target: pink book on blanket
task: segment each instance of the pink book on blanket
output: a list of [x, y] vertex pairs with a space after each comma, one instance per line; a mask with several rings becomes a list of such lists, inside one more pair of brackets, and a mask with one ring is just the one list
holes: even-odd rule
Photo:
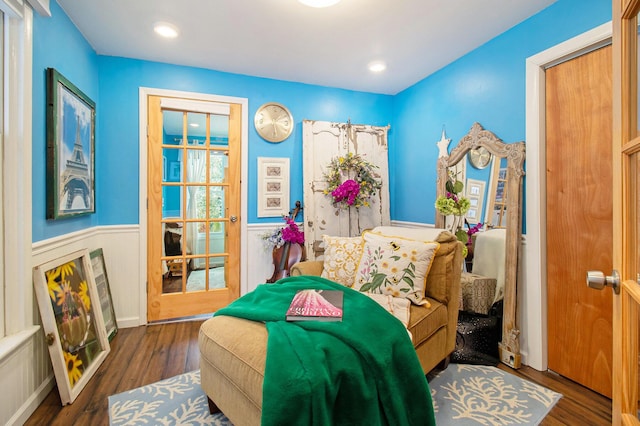
[[304, 290], [299, 290], [295, 295], [287, 311], [286, 316], [286, 321], [305, 321], [309, 320], [326, 321], [342, 321], [343, 292], [338, 290], [324, 290], [306, 289]]

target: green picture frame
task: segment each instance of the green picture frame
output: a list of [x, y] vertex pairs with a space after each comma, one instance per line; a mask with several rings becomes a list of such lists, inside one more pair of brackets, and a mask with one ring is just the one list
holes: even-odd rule
[[47, 68], [47, 132], [46, 197], [47, 204], [46, 215], [47, 219], [56, 220], [95, 213], [95, 115], [96, 103], [55, 69]]
[[116, 316], [113, 304], [111, 292], [102, 247], [91, 251], [90, 256], [95, 282], [99, 297], [105, 329], [109, 342], [113, 339], [117, 333], [118, 329]]

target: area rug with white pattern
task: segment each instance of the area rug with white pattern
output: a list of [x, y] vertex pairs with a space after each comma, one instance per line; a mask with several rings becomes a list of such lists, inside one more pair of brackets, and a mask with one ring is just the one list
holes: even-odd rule
[[[562, 395], [494, 367], [459, 364], [450, 364], [448, 368], [437, 375], [429, 383], [432, 393], [437, 425], [454, 425], [458, 426], [475, 425], [538, 425]], [[203, 425], [232, 426], [231, 422], [221, 413], [213, 415], [209, 414], [207, 399], [200, 385], [200, 374], [197, 370], [108, 397], [110, 425]]]

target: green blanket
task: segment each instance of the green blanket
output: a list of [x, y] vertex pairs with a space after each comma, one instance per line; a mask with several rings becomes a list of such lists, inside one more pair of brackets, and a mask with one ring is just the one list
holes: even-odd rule
[[[225, 315], [265, 322], [268, 332], [267, 352], [263, 390], [262, 425], [319, 425], [394, 425], [436, 425], [429, 387], [412, 344], [403, 325], [374, 301], [356, 291], [319, 277], [303, 276], [283, 279], [274, 284], [264, 284], [219, 311], [214, 315]], [[335, 289], [344, 291], [343, 322], [327, 322], [313, 321], [285, 322], [285, 313], [296, 291], [307, 288], [320, 289]]]

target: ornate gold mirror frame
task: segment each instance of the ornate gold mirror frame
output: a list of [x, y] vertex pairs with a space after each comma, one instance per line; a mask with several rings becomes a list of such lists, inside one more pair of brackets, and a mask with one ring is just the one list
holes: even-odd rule
[[[514, 368], [519, 368], [521, 361], [519, 339], [519, 330], [516, 325], [516, 300], [517, 290], [518, 256], [521, 236], [522, 218], [522, 179], [524, 175], [525, 143], [519, 142], [506, 144], [490, 131], [484, 129], [480, 124], [476, 122], [449, 155], [439, 158], [437, 169], [437, 196], [444, 195], [448, 168], [465, 159], [468, 152], [479, 147], [484, 147], [497, 158], [507, 158], [507, 210], [505, 260], [505, 287], [502, 332], [502, 340], [499, 344], [500, 361]], [[445, 228], [445, 216], [436, 211], [436, 228]]]

